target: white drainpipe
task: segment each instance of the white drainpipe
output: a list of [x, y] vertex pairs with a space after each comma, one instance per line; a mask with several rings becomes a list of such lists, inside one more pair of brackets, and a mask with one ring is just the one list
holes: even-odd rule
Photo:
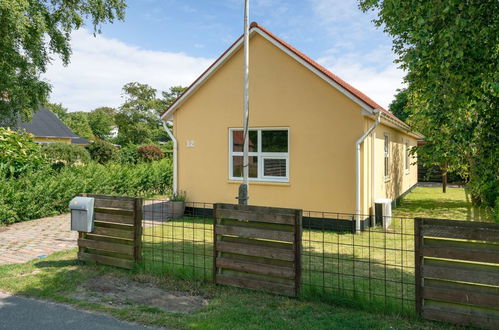
[[163, 126], [168, 135], [173, 142], [173, 193], [176, 194], [178, 189], [177, 182], [178, 167], [177, 164], [178, 163], [177, 156], [177, 151], [178, 147], [177, 140], [171, 131], [168, 127], [165, 121], [162, 121]]
[[364, 141], [373, 131], [379, 124], [381, 119], [381, 110], [373, 110], [377, 115], [375, 122], [356, 142], [356, 208], [355, 212], [356, 228], [356, 233], [360, 233], [361, 229], [360, 222], [360, 203], [361, 198], [360, 175], [360, 153], [361, 145]]

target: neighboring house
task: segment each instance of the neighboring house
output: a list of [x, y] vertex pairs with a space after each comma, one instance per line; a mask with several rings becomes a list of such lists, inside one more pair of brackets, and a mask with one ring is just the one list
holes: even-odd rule
[[40, 106], [38, 111], [34, 112], [30, 122], [24, 122], [18, 119], [15, 128], [26, 131], [34, 136], [34, 141], [41, 144], [45, 144], [58, 142], [70, 144], [75, 142], [72, 141], [78, 141], [80, 142], [75, 144], [84, 144], [86, 139], [80, 140], [81, 138], [70, 130], [53, 112], [42, 106]]
[[[417, 165], [408, 152], [422, 136], [411, 131], [407, 125], [362, 93], [262, 27], [252, 22], [250, 34], [250, 171], [249, 204], [256, 205], [295, 208], [309, 210], [368, 214], [372, 209], [374, 200], [378, 198], [396, 198], [417, 184]], [[162, 115], [162, 120], [174, 122], [172, 136], [177, 142], [175, 178], [174, 189], [185, 191], [189, 200], [197, 202], [220, 202], [235, 203], [242, 171], [243, 43], [242, 36], [208, 68]], [[376, 121], [379, 112], [381, 123], [360, 144], [358, 180], [357, 176], [356, 143]]]
[[108, 137], [110, 138], [114, 138], [118, 137], [119, 131], [119, 127], [117, 126], [110, 126], [110, 129]]

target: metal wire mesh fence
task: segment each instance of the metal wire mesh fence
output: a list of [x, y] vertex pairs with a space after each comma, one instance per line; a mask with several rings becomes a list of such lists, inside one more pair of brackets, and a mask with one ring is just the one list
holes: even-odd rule
[[[355, 216], [350, 214], [303, 211], [302, 254], [302, 296], [321, 296], [328, 300], [343, 301], [351, 304], [381, 311], [413, 314], [415, 310], [414, 243], [414, 220], [409, 218], [385, 217], [381, 224], [373, 224], [374, 219], [368, 216], [361, 216], [363, 232], [357, 234], [353, 233]], [[382, 224], [391, 222], [386, 230]]]
[[186, 279], [207, 280], [212, 279], [213, 259], [213, 231], [212, 204], [190, 202], [186, 203], [185, 212], [178, 213], [171, 202], [164, 199], [145, 199], [143, 203], [142, 264], [145, 271], [160, 274], [172, 274]]
[[[351, 214], [303, 211], [302, 232], [301, 279], [301, 297], [308, 298], [321, 299], [384, 311], [414, 314], [415, 310], [414, 247], [414, 220], [410, 218], [390, 217], [383, 220], [392, 222], [385, 230], [383, 223], [375, 225], [369, 216], [362, 216], [361, 233], [355, 234], [355, 216]], [[211, 281], [213, 274], [213, 204], [188, 202], [183, 216], [177, 218], [171, 202], [164, 199], [146, 199], [143, 206], [142, 262], [145, 271], [162, 274], [171, 274], [187, 279]]]

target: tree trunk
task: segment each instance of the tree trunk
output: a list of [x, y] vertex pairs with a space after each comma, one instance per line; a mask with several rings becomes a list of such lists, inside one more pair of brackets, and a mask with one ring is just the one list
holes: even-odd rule
[[446, 193], [447, 189], [447, 181], [448, 177], [447, 175], [447, 171], [445, 168], [442, 172], [442, 189], [443, 193]]

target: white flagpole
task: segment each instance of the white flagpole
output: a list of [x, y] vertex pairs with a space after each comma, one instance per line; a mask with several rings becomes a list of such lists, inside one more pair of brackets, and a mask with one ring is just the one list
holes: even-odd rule
[[243, 140], [244, 138], [243, 147], [243, 182], [239, 189], [239, 204], [247, 205], [249, 197], [248, 191], [249, 187], [248, 176], [249, 178], [249, 159], [248, 155], [249, 149], [249, 132], [248, 128], [249, 118], [249, 0], [245, 0], [244, 13], [244, 93], [243, 116]]

